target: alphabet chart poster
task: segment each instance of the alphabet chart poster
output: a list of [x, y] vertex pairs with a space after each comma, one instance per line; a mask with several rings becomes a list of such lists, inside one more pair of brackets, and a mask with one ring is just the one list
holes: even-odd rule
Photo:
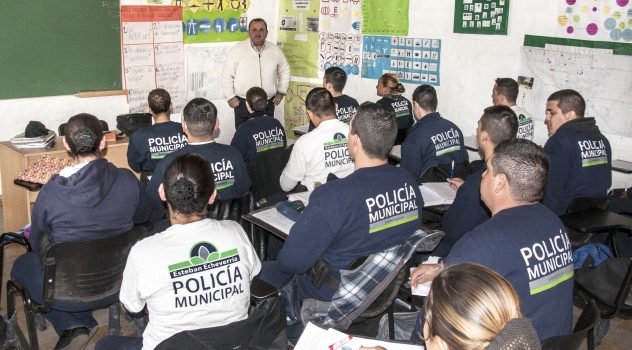
[[173, 5], [182, 7], [183, 11], [183, 18], [185, 27], [184, 38], [184, 43], [188, 44], [193, 43], [226, 42], [235, 41], [241, 41], [247, 39], [248, 21], [246, 12], [250, 4], [250, 0], [172, 0]]
[[582, 39], [605, 41], [616, 41], [624, 43], [632, 43], [632, 2], [628, 0], [559, 0], [559, 9], [557, 19], [558, 24], [556, 36], [565, 38]]
[[396, 74], [401, 82], [416, 84], [440, 85], [441, 39], [400, 37], [378, 36], [364, 36], [362, 67], [362, 78], [378, 79], [383, 73], [391, 73]]
[[407, 36], [409, 27], [409, 0], [362, 0], [362, 27], [361, 29], [363, 34]]
[[507, 35], [509, 8], [510, 0], [456, 0], [455, 7], [455, 13], [453, 29], [454, 33], [473, 34], [502, 35]]
[[147, 112], [147, 96], [150, 91], [158, 87], [166, 89], [170, 93], [174, 106], [183, 107], [186, 101], [183, 40], [182, 33], [182, 11], [180, 7], [170, 6], [121, 6], [121, 38], [123, 57], [123, 66], [125, 87], [128, 91], [128, 100], [131, 112]]
[[358, 75], [360, 72], [360, 66], [362, 54], [362, 46], [363, 40], [361, 34], [341, 33], [327, 33], [321, 32], [319, 35], [319, 46], [318, 67], [319, 71], [323, 71], [328, 68], [336, 66], [341, 68], [349, 75]]
[[340, 32], [356, 34], [360, 34], [362, 9], [361, 0], [321, 0], [320, 7], [320, 32]]

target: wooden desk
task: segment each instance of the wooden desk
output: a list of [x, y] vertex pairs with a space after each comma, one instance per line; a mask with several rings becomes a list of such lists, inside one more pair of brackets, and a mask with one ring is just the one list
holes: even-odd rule
[[[18, 174], [28, 167], [34, 164], [41, 156], [46, 155], [64, 158], [71, 158], [65, 149], [60, 137], [58, 137], [54, 147], [47, 149], [17, 149], [8, 141], [0, 142], [0, 170], [4, 219], [4, 231], [15, 231], [21, 228], [31, 221], [30, 204], [36, 200], [38, 192], [34, 191], [32, 192], [24, 188], [14, 184], [14, 180], [18, 177]], [[106, 142], [106, 148], [102, 152], [102, 156], [118, 167], [130, 169], [127, 160], [127, 148], [129, 139], [125, 138], [114, 142]]]

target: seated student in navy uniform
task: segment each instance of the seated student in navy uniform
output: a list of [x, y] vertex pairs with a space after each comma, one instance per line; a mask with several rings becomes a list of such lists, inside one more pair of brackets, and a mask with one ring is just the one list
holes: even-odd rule
[[[334, 101], [336, 105], [336, 117], [341, 121], [348, 124], [355, 113], [358, 105], [357, 100], [343, 93], [343, 90], [347, 81], [347, 74], [341, 67], [330, 67], [325, 70], [323, 81], [323, 87], [329, 91], [334, 98]], [[309, 132], [311, 131], [316, 127], [310, 122]]]
[[336, 118], [333, 96], [324, 88], [314, 88], [308, 94], [305, 101], [306, 110], [309, 117], [316, 127], [313, 131], [300, 137], [293, 147], [289, 160], [280, 177], [280, 186], [283, 191], [292, 191], [299, 183], [310, 191], [315, 188], [317, 183], [324, 184], [332, 173], [338, 178], [343, 178], [353, 172], [354, 165], [347, 149], [347, 137], [349, 133], [349, 126]]
[[[573, 314], [573, 261], [571, 248], [564, 224], [550, 209], [539, 203], [545, 191], [549, 170], [549, 159], [541, 148], [529, 140], [514, 138], [503, 142], [496, 146], [493, 155], [487, 159], [487, 169], [483, 174], [480, 193], [483, 201], [490, 210], [492, 217], [462, 237], [455, 245], [442, 263], [421, 265], [411, 273], [411, 284], [415, 286], [431, 280], [446, 266], [461, 262], [471, 262], [483, 265], [497, 272], [511, 283], [520, 297], [522, 315], [531, 319], [540, 341], [556, 336], [569, 334], [572, 330]], [[420, 320], [415, 334], [420, 333], [422, 320]]]
[[251, 87], [246, 94], [246, 106], [250, 114], [248, 120], [239, 126], [231, 142], [231, 146], [237, 149], [242, 155], [245, 161], [254, 160], [261, 152], [272, 152], [285, 149], [287, 141], [284, 129], [280, 122], [273, 117], [265, 115], [268, 104], [266, 91], [258, 87]]
[[611, 149], [608, 139], [602, 134], [597, 126], [594, 118], [588, 118], [584, 117], [586, 105], [581, 95], [576, 91], [568, 89], [558, 91], [549, 96], [547, 101], [545, 122], [549, 134], [549, 138], [544, 146], [544, 150], [550, 158], [551, 166], [549, 181], [542, 203], [559, 215], [565, 214], [568, 206], [573, 199], [581, 197], [600, 197], [605, 196], [612, 183], [611, 162]]
[[414, 125], [412, 105], [410, 101], [400, 94], [405, 93], [405, 89], [395, 74], [386, 73], [379, 78], [376, 87], [377, 96], [383, 97], [375, 103], [386, 107], [394, 112], [398, 127], [398, 134], [394, 145], [400, 145], [406, 138], [410, 131], [410, 128]]
[[403, 243], [420, 227], [423, 205], [423, 200], [414, 179], [406, 171], [388, 164], [387, 159], [397, 134], [397, 128], [392, 112], [374, 103], [366, 102], [358, 107], [356, 115], [352, 120], [347, 147], [355, 162], [355, 171], [345, 178], [326, 183], [314, 190], [310, 197], [309, 203], [292, 229], [276, 261], [265, 261], [259, 278], [277, 287], [295, 274], [301, 274], [298, 290], [300, 300], [311, 299], [330, 302], [335, 291], [326, 284], [316, 289], [306, 272], [321, 258], [328, 266], [328, 273], [335, 279], [340, 279], [340, 271], [348, 268], [351, 262], [357, 258], [373, 254]]
[[518, 84], [513, 78], [496, 78], [492, 93], [492, 101], [494, 106], [498, 106], [501, 105], [510, 107], [515, 113], [518, 119], [519, 125], [517, 137], [527, 139], [533, 141], [534, 131], [534, 125], [532, 117], [526, 110], [516, 104], [517, 96], [518, 98], [519, 88]]
[[[469, 176], [465, 181], [459, 178], [448, 179], [450, 186], [457, 191], [454, 201], [442, 217], [442, 229], [446, 234], [432, 254], [436, 256], [445, 256], [456, 242], [465, 234], [486, 221], [491, 217], [489, 210], [481, 199], [480, 190], [482, 175], [486, 169], [485, 165], [481, 170]], [[518, 130], [518, 119], [510, 107], [500, 105], [486, 108], [478, 122], [477, 131], [478, 146], [484, 160], [489, 159], [492, 155], [496, 146], [503, 141], [515, 138]]]
[[127, 157], [130, 168], [137, 172], [153, 172], [158, 162], [168, 154], [180, 148], [184, 147], [187, 143], [187, 138], [180, 123], [174, 122], [170, 120], [170, 116], [173, 110], [173, 106], [170, 94], [164, 89], [159, 88], [151, 91], [148, 96], [148, 109], [154, 120], [154, 125], [140, 129], [133, 133], [130, 138], [127, 153]]
[[408, 171], [418, 180], [427, 169], [434, 165], [450, 164], [452, 162], [459, 164], [469, 160], [469, 156], [465, 147], [462, 132], [454, 123], [441, 117], [437, 110], [438, 101], [435, 89], [429, 85], [419, 85], [413, 93], [413, 113], [417, 121], [408, 137], [402, 144], [400, 166]]
[[158, 188], [163, 180], [165, 169], [178, 155], [188, 153], [196, 153], [207, 159], [213, 169], [215, 184], [220, 200], [228, 200], [241, 196], [250, 189], [251, 183], [242, 155], [233, 147], [215, 142], [213, 133], [219, 126], [216, 107], [209, 101], [203, 98], [195, 98], [187, 103], [183, 111], [183, 129], [188, 137], [188, 144], [166, 156], [163, 160], [159, 162], [147, 187], [147, 193], [153, 208], [150, 220], [154, 224], [163, 220], [167, 212], [164, 203], [158, 195]]

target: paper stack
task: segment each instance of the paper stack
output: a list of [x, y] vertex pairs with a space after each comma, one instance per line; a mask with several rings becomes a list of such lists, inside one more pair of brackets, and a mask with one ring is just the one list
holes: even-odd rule
[[24, 133], [19, 134], [14, 137], [10, 139], [11, 142], [14, 147], [19, 149], [24, 148], [49, 148], [53, 146], [55, 142], [56, 138], [56, 133], [52, 130], [46, 135], [37, 137], [29, 138], [25, 137]]

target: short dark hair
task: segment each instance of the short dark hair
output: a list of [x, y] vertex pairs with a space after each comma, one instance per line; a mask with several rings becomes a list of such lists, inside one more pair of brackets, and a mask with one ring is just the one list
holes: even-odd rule
[[493, 106], [485, 108], [484, 112], [481, 118], [481, 130], [485, 131], [489, 134], [491, 142], [495, 145], [497, 145], [503, 141], [517, 137], [517, 134], [519, 123], [515, 112], [510, 107], [498, 105], [500, 106]]
[[379, 78], [378, 82], [381, 81], [382, 85], [383, 86], [388, 87], [390, 92], [404, 93], [405, 91], [405, 87], [400, 82], [396, 75], [391, 73], [385, 73]]
[[370, 158], [387, 159], [390, 152], [394, 145], [398, 130], [394, 112], [380, 105], [370, 102], [363, 102], [357, 109], [356, 113], [351, 122], [350, 134], [354, 135], [358, 135], [362, 143], [362, 147], [364, 151]]
[[324, 77], [326, 83], [331, 83], [334, 91], [338, 92], [342, 92], [346, 84], [347, 78], [347, 74], [342, 68], [338, 67], [330, 67], [325, 70]]
[[502, 95], [506, 98], [508, 102], [515, 103], [518, 96], [519, 89], [518, 84], [514, 79], [510, 78], [497, 78], [495, 81], [496, 85], [496, 89], [498, 93]]
[[267, 29], [267, 25], [266, 21], [262, 18], [255, 18], [250, 21], [248, 26], [248, 30], [250, 30], [251, 24], [254, 22], [262, 22], [264, 24], [266, 31]]
[[437, 108], [438, 102], [436, 91], [431, 85], [424, 84], [417, 87], [414, 91], [412, 97], [415, 102], [423, 109], [427, 111], [435, 112]]
[[215, 189], [214, 177], [212, 168], [209, 162], [202, 156], [192, 153], [186, 153], [176, 157], [166, 168], [163, 180], [164, 191], [167, 202], [173, 211], [186, 215], [206, 215], [206, 209], [209, 200]]
[[513, 200], [520, 202], [537, 202], [543, 198], [548, 181], [550, 162], [548, 157], [541, 147], [531, 141], [524, 139], [514, 138], [502, 142], [495, 147], [494, 154], [491, 161], [493, 169], [493, 175], [505, 174], [510, 190], [510, 194]]
[[267, 97], [267, 93], [262, 88], [258, 87], [251, 87], [246, 94], [246, 99], [251, 109], [257, 112], [265, 112], [267, 108], [268, 104]]
[[100, 154], [100, 144], [103, 137], [103, 132], [102, 125], [98, 118], [91, 114], [86, 113], [82, 113], [71, 117], [65, 125], [64, 130], [64, 136], [67, 144], [70, 149], [71, 156], [74, 158], [83, 157], [93, 155], [98, 157]]
[[571, 89], [564, 89], [556, 92], [550, 95], [547, 101], [558, 101], [558, 106], [564, 114], [572, 110], [576, 113], [577, 118], [583, 118], [584, 116], [586, 105], [584, 98], [576, 91]]
[[188, 131], [193, 136], [199, 137], [212, 135], [217, 119], [217, 110], [213, 103], [203, 98], [195, 98], [188, 102], [183, 111], [183, 120], [185, 121]]
[[171, 104], [171, 98], [170, 94], [166, 90], [161, 88], [158, 88], [151, 91], [148, 96], [148, 104], [151, 111], [156, 115], [169, 112]]
[[306, 98], [305, 103], [306, 109], [310, 111], [320, 118], [327, 116], [335, 115], [336, 111], [335, 103], [333, 97], [329, 91], [324, 88], [318, 87], [311, 90], [308, 94]]

